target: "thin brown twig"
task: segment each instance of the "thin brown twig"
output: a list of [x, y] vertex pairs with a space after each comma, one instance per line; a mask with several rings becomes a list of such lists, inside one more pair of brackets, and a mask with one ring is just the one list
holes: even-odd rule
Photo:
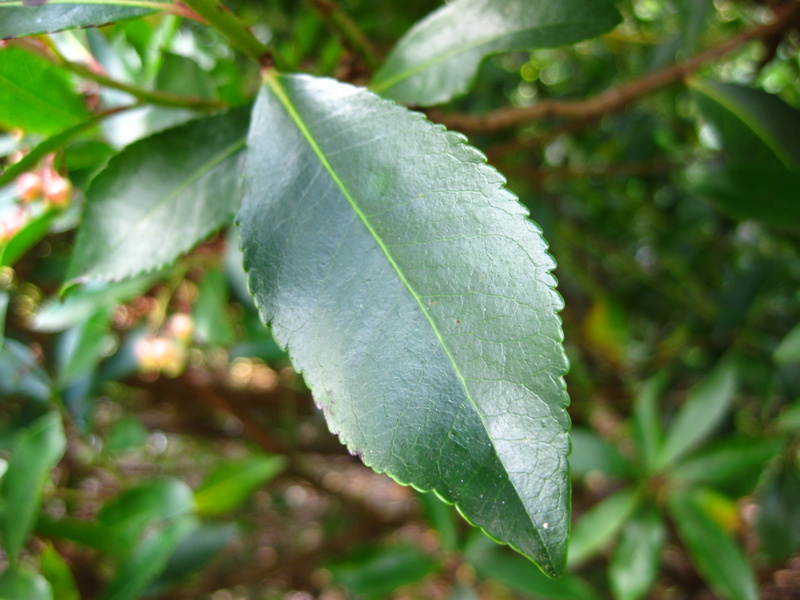
[[633, 101], [655, 90], [686, 78], [704, 65], [733, 51], [751, 41], [773, 37], [797, 24], [800, 20], [800, 2], [793, 1], [777, 9], [772, 23], [752, 27], [714, 47], [702, 52], [687, 60], [670, 66], [641, 78], [609, 89], [590, 98], [579, 100], [546, 100], [529, 107], [507, 107], [482, 115], [456, 114], [444, 114], [437, 111], [430, 111], [429, 118], [443, 124], [449, 128], [469, 133], [492, 132], [536, 120], [555, 117], [586, 120], [595, 119], [622, 109]]

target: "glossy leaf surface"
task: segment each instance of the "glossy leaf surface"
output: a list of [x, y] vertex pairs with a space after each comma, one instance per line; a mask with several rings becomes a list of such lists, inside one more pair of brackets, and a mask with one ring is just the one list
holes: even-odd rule
[[72, 278], [115, 280], [129, 277], [170, 264], [209, 235], [230, 221], [238, 206], [240, 166], [248, 119], [247, 112], [242, 110], [194, 121], [132, 144], [111, 160], [106, 168], [93, 181], [88, 192], [84, 220], [78, 236], [70, 270]]
[[496, 53], [562, 46], [599, 35], [613, 28], [621, 18], [609, 0], [564, 0], [557, 2], [542, 0], [458, 0], [447, 4], [421, 21], [404, 36], [387, 58], [372, 82], [371, 89], [393, 100], [420, 105], [431, 105], [444, 102], [467, 92], [477, 73], [479, 65], [488, 56]]
[[464, 139], [366, 91], [329, 80], [300, 76], [270, 77], [257, 102], [249, 136], [243, 207], [238, 217], [250, 288], [265, 320], [308, 382], [332, 429], [368, 466], [424, 490], [435, 489], [443, 499], [456, 504], [468, 519], [535, 560], [551, 575], [563, 570], [568, 520], [567, 435], [566, 394], [562, 377], [566, 367], [558, 311], [562, 304], [550, 272], [554, 265], [538, 228], [526, 218], [526, 211], [503, 186], [504, 181]]
[[14, 47], [0, 48], [0, 125], [7, 127], [18, 127], [29, 132], [45, 134], [55, 134], [86, 120], [88, 113], [81, 96], [75, 92], [67, 74], [45, 60]]
[[154, 13], [157, 9], [150, 6], [136, 6], [134, 2], [126, 2], [122, 0], [107, 0], [102, 3], [69, 3], [49, 4], [37, 2], [38, 6], [24, 6], [22, 1], [1, 0], [0, 5], [0, 39], [4, 39], [53, 32], [76, 27], [95, 27]]
[[41, 499], [42, 489], [52, 469], [59, 461], [64, 451], [66, 443], [60, 414], [53, 412], [42, 417], [33, 423], [22, 435], [16, 445], [7, 470], [0, 483], [0, 496], [2, 500], [0, 507], [0, 529], [4, 550], [14, 562], [33, 528]]

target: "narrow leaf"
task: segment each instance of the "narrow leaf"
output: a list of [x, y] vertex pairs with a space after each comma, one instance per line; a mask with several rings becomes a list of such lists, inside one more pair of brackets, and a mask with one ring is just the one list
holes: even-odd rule
[[779, 453], [785, 441], [779, 437], [760, 439], [754, 439], [738, 436], [722, 440], [690, 455], [671, 471], [671, 478], [683, 480], [695, 484], [701, 483], [715, 487], [731, 494], [737, 498], [752, 492], [758, 482], [766, 464]]
[[800, 466], [797, 460], [783, 459], [774, 467], [759, 491], [758, 496], [759, 511], [756, 526], [761, 543], [762, 550], [773, 563], [781, 563], [786, 560], [800, 549], [800, 490]]
[[733, 398], [736, 387], [736, 371], [733, 363], [725, 361], [718, 366], [710, 375], [691, 390], [686, 400], [668, 429], [664, 444], [658, 456], [657, 462], [660, 468], [671, 464], [701, 443], [717, 427], [727, 411]]
[[563, 0], [556, 2], [544, 0], [457, 0], [445, 5], [421, 21], [404, 36], [387, 58], [372, 82], [371, 89], [393, 100], [420, 105], [431, 105], [445, 102], [468, 91], [477, 73], [479, 65], [486, 57], [497, 53], [555, 47], [572, 43], [602, 34], [617, 25], [621, 19], [612, 2], [605, 0]]
[[[800, 363], [800, 323], [791, 329], [781, 341], [774, 351], [773, 356], [776, 363], [782, 365], [795, 364]], [[800, 215], [800, 210], [797, 211]]]
[[76, 27], [95, 27], [154, 13], [158, 10], [158, 0], [150, 0], [146, 2], [127, 0], [105, 0], [101, 3], [64, 2], [47, 4], [47, 0], [34, 3], [11, 0], [2, 0], [0, 4], [0, 39], [5, 39], [53, 32]]
[[241, 461], [221, 464], [215, 469], [200, 486], [195, 493], [195, 502], [198, 513], [204, 515], [217, 515], [233, 510], [245, 502], [256, 489], [270, 481], [284, 469], [285, 463], [284, 457], [268, 455], [255, 455]]
[[74, 577], [69, 566], [52, 544], [47, 543], [40, 556], [40, 567], [42, 574], [48, 581], [54, 593], [54, 596], [59, 600], [81, 600]]
[[656, 459], [662, 443], [662, 424], [658, 409], [658, 399], [664, 387], [664, 377], [656, 376], [646, 381], [637, 394], [633, 409], [633, 436], [637, 446], [641, 463], [647, 473], [655, 467]]
[[616, 534], [639, 503], [640, 497], [635, 491], [629, 488], [624, 488], [595, 505], [584, 514], [576, 523], [570, 540], [569, 557], [569, 566], [575, 567], [602, 549]]
[[552, 575], [563, 570], [568, 520], [569, 485], [567, 473], [567, 399], [562, 376], [567, 367], [557, 311], [563, 306], [550, 271], [555, 266], [537, 227], [525, 218], [526, 211], [503, 186], [504, 181], [463, 138], [371, 93], [330, 80], [308, 76], [269, 76], [253, 113], [245, 175], [246, 193], [238, 219], [251, 292], [278, 342], [287, 348], [326, 414], [329, 426], [368, 466], [425, 491], [433, 489], [477, 525], [531, 557]]
[[[46, 134], [54, 134], [80, 123], [88, 118], [88, 112], [80, 95], [75, 92], [66, 73], [41, 58], [14, 47], [0, 48], [0, 125], [7, 127], [18, 127], [30, 132]], [[4, 15], [0, 10], [0, 22]]]
[[680, 535], [691, 555], [698, 570], [715, 591], [727, 600], [757, 600], [758, 594], [754, 574], [740, 547], [716, 521], [707, 514], [697, 494], [675, 493], [670, 498], [669, 507]]
[[79, 232], [69, 271], [71, 277], [80, 280], [94, 279], [117, 280], [169, 265], [231, 219], [238, 206], [240, 165], [247, 127], [247, 111], [239, 110], [222, 115], [197, 120], [132, 144], [111, 160], [106, 168], [93, 181], [88, 192], [84, 219]]
[[588, 429], [573, 429], [570, 435], [572, 442], [572, 451], [570, 455], [570, 464], [572, 476], [580, 476], [595, 471], [611, 476], [630, 477], [635, 474], [635, 468], [621, 453], [617, 448]]
[[609, 568], [609, 577], [615, 600], [637, 600], [645, 596], [654, 583], [660, 564], [660, 553], [665, 540], [665, 529], [662, 518], [653, 507], [644, 507], [625, 525]]
[[599, 600], [600, 596], [586, 581], [575, 575], [568, 573], [556, 579], [549, 578], [519, 555], [510, 553], [481, 534], [473, 535], [465, 551], [464, 558], [477, 572], [479, 576], [500, 582], [513, 589], [535, 598], [545, 598], [555, 600]]
[[6, 473], [0, 485], [0, 496], [2, 500], [0, 507], [0, 529], [4, 548], [12, 562], [15, 561], [33, 528], [40, 503], [43, 489], [51, 470], [59, 461], [64, 451], [66, 443], [59, 413], [52, 412], [38, 419], [21, 437], [16, 445]]

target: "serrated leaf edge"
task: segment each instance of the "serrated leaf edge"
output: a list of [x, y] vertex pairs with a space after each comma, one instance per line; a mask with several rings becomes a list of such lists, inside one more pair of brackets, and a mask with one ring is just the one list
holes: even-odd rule
[[[482, 417], [449, 350], [445, 344], [436, 326], [424, 306], [384, 244], [364, 215], [314, 139], [283, 88], [274, 72], [267, 71], [264, 75], [264, 81], [270, 87], [332, 179], [385, 255], [404, 285], [420, 307], [452, 365], [464, 389], [465, 394], [483, 422]], [[389, 471], [373, 466], [340, 432], [329, 427], [330, 431], [339, 438], [351, 454], [358, 455], [364, 464], [377, 473], [385, 474], [400, 485], [408, 486], [421, 492], [432, 492], [443, 501], [455, 508], [470, 525], [478, 528], [493, 541], [510, 547], [524, 556], [531, 558], [528, 554], [513, 544], [497, 538], [484, 527], [476, 524], [464, 513], [456, 501], [448, 498], [437, 488], [425, 489], [409, 481], [405, 481]], [[360, 93], [373, 94], [379, 102], [402, 110], [413, 117], [426, 122], [443, 134], [470, 149], [475, 157], [481, 160], [475, 164], [500, 174], [502, 181], [498, 188], [507, 191], [504, 177], [487, 163], [487, 157], [474, 147], [468, 145], [466, 136], [457, 132], [446, 130], [445, 126], [429, 121], [424, 113], [412, 111], [396, 102], [379, 96], [370, 90], [328, 78], [313, 78], [326, 79], [352, 88]], [[557, 577], [562, 573], [553, 568], [553, 558], [535, 523], [533, 529], [550, 564], [546, 566], [536, 563], [549, 577]], [[522, 216], [540, 236], [546, 253], [552, 266], [546, 272], [550, 275], [556, 264], [539, 226], [528, 218], [529, 214]], [[251, 288], [251, 278], [247, 278], [248, 289], [264, 325], [269, 326], [264, 317], [262, 306]], [[560, 383], [561, 391], [567, 391], [564, 376], [568, 370], [568, 362], [566, 368], [554, 381]], [[559, 322], [557, 342], [562, 343], [564, 339], [563, 330], [557, 310], [555, 315]], [[563, 307], [563, 298], [553, 284], [548, 287], [559, 300], [558, 306]], [[567, 495], [572, 496], [567, 473]], [[564, 412], [570, 398], [565, 394]], [[286, 345], [276, 341], [283, 349], [288, 351]], [[250, 270], [245, 264], [245, 272], [249, 274]], [[566, 526], [569, 533], [569, 518]], [[513, 198], [519, 203], [518, 197]]]

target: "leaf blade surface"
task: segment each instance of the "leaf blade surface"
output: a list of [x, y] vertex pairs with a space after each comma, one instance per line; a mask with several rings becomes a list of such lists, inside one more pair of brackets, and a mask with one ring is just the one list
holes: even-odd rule
[[87, 195], [87, 204], [69, 270], [70, 277], [79, 280], [119, 280], [155, 270], [171, 263], [231, 219], [238, 205], [240, 161], [247, 127], [247, 111], [239, 110], [221, 115], [200, 119], [160, 133], [130, 145], [110, 161], [107, 167], [93, 180]]
[[371, 89], [397, 101], [426, 106], [445, 102], [466, 92], [477, 74], [479, 65], [488, 56], [496, 53], [562, 46], [607, 32], [621, 20], [611, 1], [565, 0], [550, 3], [546, 0], [458, 0], [447, 4], [421, 21], [400, 40], [374, 78]]
[[263, 317], [306, 378], [332, 429], [368, 465], [420, 490], [433, 490], [493, 536], [517, 548], [553, 575], [564, 569], [570, 485], [567, 476], [567, 398], [562, 378], [566, 365], [558, 316], [562, 301], [554, 290], [553, 263], [537, 227], [525, 219], [526, 211], [502, 186], [504, 181], [458, 134], [448, 133], [418, 115], [352, 86], [305, 76], [272, 76], [258, 98], [252, 119], [245, 173], [245, 197], [238, 217], [250, 288]]
[[0, 39], [5, 39], [54, 32], [77, 27], [96, 27], [155, 13], [158, 9], [152, 5], [158, 2], [148, 2], [149, 6], [136, 5], [141, 3], [123, 1], [98, 3], [54, 3], [35, 6], [25, 6], [23, 2], [0, 2]]

